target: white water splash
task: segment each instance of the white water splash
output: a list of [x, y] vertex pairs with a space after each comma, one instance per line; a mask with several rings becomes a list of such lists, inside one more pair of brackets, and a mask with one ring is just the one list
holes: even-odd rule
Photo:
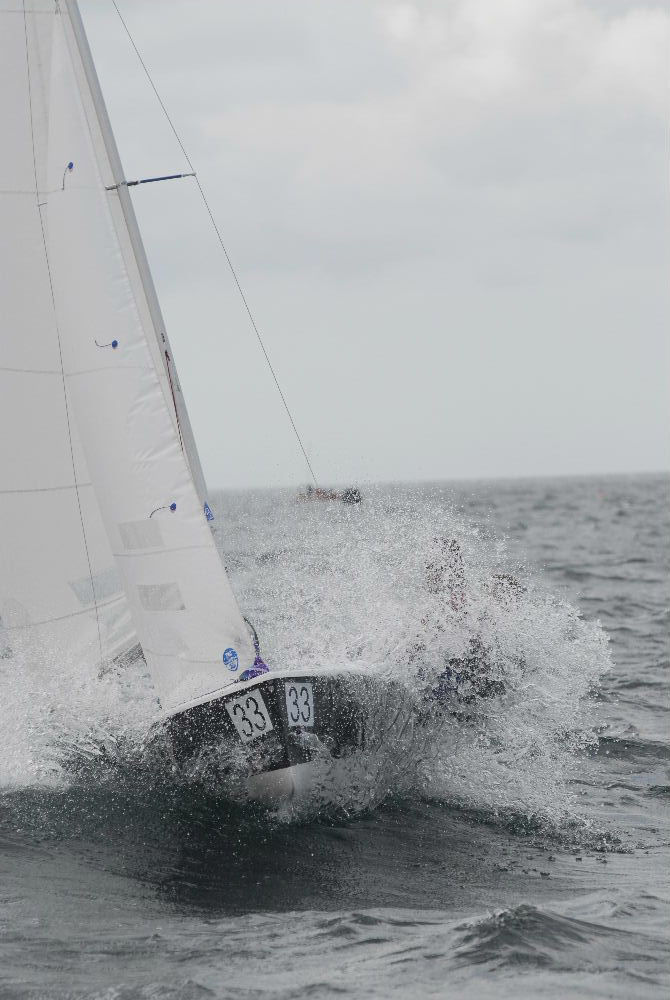
[[[573, 766], [574, 750], [586, 746], [590, 737], [589, 692], [610, 664], [606, 638], [598, 624], [584, 621], [576, 609], [551, 594], [522, 565], [511, 565], [504, 542], [486, 526], [465, 519], [440, 495], [403, 494], [400, 490], [378, 494], [355, 508], [339, 504], [296, 504], [293, 498], [268, 494], [227, 500], [229, 515], [221, 529], [227, 564], [243, 608], [259, 629], [265, 658], [271, 666], [319, 668], [352, 664], [407, 681], [419, 691], [430, 692], [450, 661], [465, 656], [473, 641], [486, 650], [489, 679], [502, 687], [499, 694], [452, 706], [417, 728], [418, 738], [402, 754], [413, 759], [384, 768], [386, 790], [405, 794], [410, 790], [487, 810], [508, 809], [556, 818], [571, 807], [566, 782]], [[0, 767], [0, 786], [68, 781], [58, 763], [63, 746], [109, 746], [111, 754], [138, 753], [157, 707], [150, 681], [138, 666], [99, 677], [97, 669], [42, 652], [32, 660], [14, 657], [0, 660], [0, 701], [6, 748]], [[429, 585], [427, 570], [444, 540], [456, 539], [463, 557], [463, 595], [456, 609]], [[510, 573], [525, 587], [500, 597], [495, 574]]]
[[[486, 650], [490, 681], [504, 685], [504, 693], [456, 706], [456, 714], [439, 713], [415, 744], [418, 765], [414, 779], [425, 794], [492, 811], [507, 809], [558, 820], [574, 806], [567, 783], [575, 768], [575, 753], [593, 742], [593, 702], [589, 696], [611, 664], [607, 637], [598, 622], [587, 622], [576, 608], [547, 590], [542, 579], [509, 557], [505, 540], [484, 524], [473, 523], [453, 508], [445, 495], [422, 496], [398, 490], [392, 495], [381, 493], [353, 509], [337, 504], [281, 504], [277, 518], [284, 528], [280, 540], [268, 515], [265, 496], [254, 499], [258, 510], [249, 552], [234, 554], [246, 601], [262, 632], [268, 663], [314, 668], [352, 663], [409, 680], [416, 687], [430, 692], [450, 660], [465, 656], [473, 641]], [[464, 594], [462, 605], [455, 610], [442, 594], [431, 593], [428, 565], [435, 562], [444, 540], [456, 539], [463, 556]], [[521, 587], [501, 587], [499, 574], [511, 574]], [[255, 569], [253, 547], [264, 556], [260, 578]]]
[[3, 753], [0, 760], [0, 788], [40, 785], [62, 785], [70, 780], [61, 766], [61, 760], [70, 747], [79, 746], [82, 752], [96, 754], [106, 746], [112, 750], [121, 739], [137, 744], [158, 711], [158, 705], [143, 663], [123, 670], [100, 673], [97, 664], [75, 662], [65, 653], [26, 645], [21, 651], [0, 661], [0, 709], [3, 734]]

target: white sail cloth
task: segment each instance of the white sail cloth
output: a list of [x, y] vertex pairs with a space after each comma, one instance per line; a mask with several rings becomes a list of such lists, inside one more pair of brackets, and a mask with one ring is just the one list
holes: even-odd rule
[[[49, 352], [27, 346], [28, 358], [13, 357], [14, 365], [53, 370], [52, 383], [68, 390], [70, 431], [76, 426], [93, 488], [82, 486], [77, 492], [86, 514], [99, 510], [104, 528], [100, 541], [108, 558], [110, 547], [118, 576], [110, 565], [111, 577], [122, 580], [125, 598], [115, 597], [125, 607], [126, 601], [164, 710], [170, 713], [203, 700], [232, 681], [254, 660], [253, 648], [212, 537], [192, 475], [193, 461], [185, 454], [158, 337], [143, 289], [143, 282], [100, 125], [100, 98], [91, 91], [91, 69], [82, 61], [81, 40], [73, 26], [79, 15], [70, 0], [56, 8], [45, 2], [40, 17], [54, 24], [50, 75], [40, 54], [41, 74], [47, 96], [40, 121], [48, 114], [47, 180], [38, 200], [46, 204], [46, 242], [55, 306], [55, 323], [45, 278], [46, 260], [36, 252], [42, 237], [33, 201], [31, 257], [21, 269], [22, 286], [28, 291], [34, 272], [40, 272], [41, 316], [29, 319], [24, 341], [33, 341], [34, 329], [49, 330]], [[37, 440], [18, 448], [33, 476], [50, 469], [50, 486], [65, 465], [69, 446], [67, 416], [48, 428], [48, 447]], [[43, 406], [43, 392], [34, 390], [19, 404], [30, 410], [29, 424], [42, 425], [56, 406], [56, 388], [48, 392], [49, 411]], [[65, 575], [61, 590], [73, 589], [68, 561], [74, 549], [74, 529], [61, 538], [51, 576]], [[12, 555], [27, 583], [18, 600], [26, 597], [43, 567], [24, 558], [20, 549]], [[36, 183], [28, 184], [25, 162], [15, 182], [34, 190]], [[74, 468], [83, 475], [84, 459], [75, 454]], [[22, 304], [14, 303], [14, 310], [25, 322]], [[98, 606], [102, 603], [94, 585], [89, 588]], [[81, 524], [76, 544], [82, 548]]]
[[54, 5], [52, 0], [30, 0], [25, 13], [15, 1], [0, 0], [0, 132], [3, 138], [3, 154], [0, 158], [0, 428], [0, 654], [24, 654], [33, 663], [43, 663], [46, 669], [57, 669], [63, 657], [94, 664], [124, 652], [137, 642], [124, 593], [102, 522], [68, 402], [52, 305], [43, 229], [46, 194], [46, 159]]

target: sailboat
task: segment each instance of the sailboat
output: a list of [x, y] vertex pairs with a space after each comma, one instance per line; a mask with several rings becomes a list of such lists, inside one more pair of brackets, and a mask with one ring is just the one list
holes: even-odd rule
[[234, 751], [245, 767], [244, 796], [272, 803], [305, 794], [328, 779], [337, 798], [338, 771], [409, 732], [413, 707], [405, 689], [351, 665], [306, 671], [299, 663], [275, 665], [261, 673], [259, 648], [234, 595], [211, 531], [213, 515], [193, 434], [130, 195], [76, 0], [1, 0], [0, 70], [4, 153], [0, 163], [2, 350], [0, 361], [0, 399], [3, 427], [0, 457], [0, 648], [17, 657], [23, 653], [55, 670], [63, 657], [94, 669], [137, 656], [145, 659], [160, 706], [159, 726], [178, 765], [192, 760], [205, 750]]

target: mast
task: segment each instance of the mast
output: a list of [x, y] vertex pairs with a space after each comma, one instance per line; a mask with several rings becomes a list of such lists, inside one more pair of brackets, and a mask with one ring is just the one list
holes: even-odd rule
[[198, 495], [203, 505], [207, 502], [207, 488], [186, 405], [177, 376], [174, 359], [160, 305], [123, 168], [77, 1], [65, 0], [88, 89], [111, 171], [111, 185], [116, 189], [119, 205], [133, 252], [139, 278], [156, 340], [155, 358], [169, 409], [173, 413], [177, 431], [181, 439]]

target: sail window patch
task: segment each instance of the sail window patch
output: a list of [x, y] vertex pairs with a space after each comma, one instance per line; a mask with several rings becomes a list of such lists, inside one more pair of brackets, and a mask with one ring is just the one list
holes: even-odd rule
[[124, 522], [118, 525], [120, 536], [125, 549], [132, 550], [155, 548], [163, 546], [163, 538], [159, 522], [149, 519], [141, 521]]
[[70, 586], [82, 606], [86, 607], [94, 603], [103, 601], [118, 594], [122, 591], [122, 585], [120, 577], [115, 567], [110, 568], [95, 574], [91, 577], [86, 577], [76, 581], [70, 581]]
[[140, 602], [146, 611], [176, 611], [185, 609], [185, 605], [177, 582], [172, 583], [150, 584], [139, 584], [137, 588]]

